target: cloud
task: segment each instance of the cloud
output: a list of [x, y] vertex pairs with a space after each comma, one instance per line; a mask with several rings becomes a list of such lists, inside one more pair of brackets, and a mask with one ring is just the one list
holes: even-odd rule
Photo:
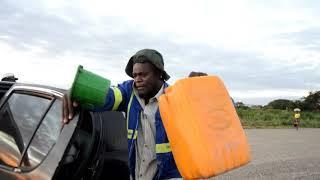
[[318, 51], [320, 48], [320, 27], [313, 27], [315, 28], [310, 28], [299, 31], [298, 32], [286, 33], [279, 34], [278, 38], [282, 39], [286, 39], [286, 40], [301, 46], [306, 50], [314, 51]]
[[86, 68], [101, 75], [111, 78], [112, 82], [122, 81], [129, 78], [124, 72], [125, 65], [130, 57], [137, 51], [143, 48], [153, 48], [159, 50], [165, 58], [165, 67], [171, 76], [170, 83], [187, 76], [190, 71], [201, 71], [221, 77], [232, 94], [239, 99], [246, 99], [250, 102], [266, 102], [265, 96], [269, 98], [283, 96], [287, 93], [289, 98], [302, 96], [305, 91], [319, 89], [320, 83], [320, 74], [318, 70], [320, 66], [319, 37], [320, 26], [318, 22], [319, 13], [315, 10], [318, 5], [316, 1], [301, 4], [297, 1], [271, 1], [267, 3], [242, 1], [233, 2], [233, 6], [228, 2], [203, 1], [197, 2], [184, 2], [182, 7], [180, 2], [165, 1], [154, 5], [147, 1], [142, 1], [143, 7], [138, 3], [118, 1], [114, 3], [94, 1], [75, 0], [65, 1], [36, 1], [2, 0], [0, 4], [0, 45], [2, 58], [0, 72], [12, 71], [19, 74], [21, 80], [65, 88], [69, 87], [74, 75], [74, 71], [79, 63]]

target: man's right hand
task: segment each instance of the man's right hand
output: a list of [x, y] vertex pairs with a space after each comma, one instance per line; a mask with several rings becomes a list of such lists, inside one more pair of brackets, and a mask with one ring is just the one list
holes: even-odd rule
[[74, 115], [74, 111], [75, 107], [79, 106], [77, 105], [79, 104], [75, 101], [72, 101], [71, 98], [69, 90], [65, 95], [64, 93], [63, 100], [63, 123], [67, 123], [71, 120], [72, 120]]

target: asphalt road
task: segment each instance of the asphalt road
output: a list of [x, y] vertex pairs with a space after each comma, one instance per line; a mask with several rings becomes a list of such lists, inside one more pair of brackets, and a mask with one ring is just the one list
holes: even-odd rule
[[320, 179], [320, 129], [313, 129], [300, 129], [297, 131], [294, 129], [252, 129], [246, 130], [246, 132], [249, 142], [251, 148], [252, 160], [249, 164], [211, 179], [216, 179], [220, 180], [231, 179], [282, 179]]

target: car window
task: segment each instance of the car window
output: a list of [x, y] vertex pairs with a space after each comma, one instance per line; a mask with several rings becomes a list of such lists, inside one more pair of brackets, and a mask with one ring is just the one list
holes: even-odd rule
[[24, 156], [22, 162], [22, 167], [24, 167], [28, 169], [37, 166], [45, 157], [53, 146], [57, 140], [61, 130], [62, 126], [62, 120], [61, 122], [62, 114], [62, 103], [60, 100], [56, 100], [44, 118], [36, 132], [36, 133], [34, 137], [31, 141], [30, 145], [27, 150], [27, 152]]
[[51, 101], [50, 99], [40, 97], [31, 95], [23, 94], [13, 93], [8, 100], [1, 109], [0, 114], [0, 164], [4, 165], [8, 165], [14, 167], [18, 167], [21, 157], [33, 134], [41, 118], [46, 111]]

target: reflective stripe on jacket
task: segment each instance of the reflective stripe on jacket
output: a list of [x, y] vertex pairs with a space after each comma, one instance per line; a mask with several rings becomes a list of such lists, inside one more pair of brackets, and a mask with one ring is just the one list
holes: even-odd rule
[[[94, 111], [113, 110], [122, 111], [126, 112], [127, 128], [128, 147], [129, 157], [129, 167], [130, 173], [134, 179], [135, 175], [135, 164], [136, 160], [135, 145], [136, 143], [140, 116], [142, 109], [138, 101], [133, 92], [133, 80], [129, 80], [124, 82], [116, 87], [111, 87], [107, 96], [105, 105], [101, 108], [95, 108]], [[176, 166], [170, 147], [166, 133], [160, 115], [159, 109], [158, 109], [155, 116], [156, 138], [156, 146], [157, 168], [157, 173], [154, 179], [161, 179], [180, 178], [181, 176]], [[165, 83], [164, 88], [168, 87], [168, 84]]]

